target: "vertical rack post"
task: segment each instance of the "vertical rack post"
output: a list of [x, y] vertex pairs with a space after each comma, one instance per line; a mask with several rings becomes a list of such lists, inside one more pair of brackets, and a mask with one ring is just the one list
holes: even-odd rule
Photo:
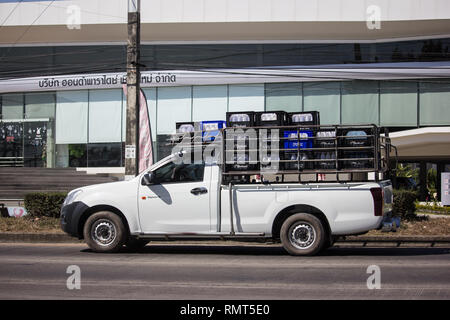
[[338, 172], [339, 164], [338, 156], [339, 158], [338, 152], [339, 154], [338, 147], [338, 140], [339, 142], [338, 136], [338, 132], [336, 124], [334, 127], [335, 133], [334, 141], [335, 147], [335, 164], [336, 178], [339, 183], [339, 174]]
[[234, 227], [233, 214], [233, 200], [232, 183], [230, 180], [229, 185], [229, 196], [230, 214], [230, 234], [231, 236], [235, 235]]
[[297, 169], [299, 173], [298, 179], [299, 181], [301, 180], [300, 175], [301, 175], [300, 170], [300, 129], [298, 126], [297, 131]]
[[374, 167], [375, 181], [379, 182], [379, 162], [378, 164], [379, 159], [379, 155], [378, 153], [380, 140], [379, 142], [379, 134], [380, 136], [379, 128], [375, 126], [372, 126], [372, 131], [374, 143], [373, 142], [374, 154]]

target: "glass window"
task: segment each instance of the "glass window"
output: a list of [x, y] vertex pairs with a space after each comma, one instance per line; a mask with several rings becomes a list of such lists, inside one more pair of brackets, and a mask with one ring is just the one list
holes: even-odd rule
[[121, 142], [122, 105], [122, 90], [118, 89], [114, 89], [110, 90], [91, 90], [89, 93], [89, 143]]
[[87, 144], [57, 144], [56, 147], [56, 167], [64, 168], [67, 167], [87, 167]]
[[175, 162], [171, 162], [153, 171], [155, 175], [155, 180], [159, 183], [169, 183], [192, 182], [203, 181], [204, 169], [205, 164], [183, 164], [185, 163], [177, 164], [173, 163]]
[[0, 48], [0, 55], [2, 58], [1, 66], [2, 76], [7, 77], [9, 72], [14, 77], [26, 77], [47, 75], [52, 74], [55, 72], [53, 68], [57, 69], [54, 57], [54, 47], [50, 46], [45, 46], [41, 47], [35, 46], [6, 46]]
[[233, 66], [236, 67], [246, 67], [259, 65], [258, 54], [258, 49], [261, 45], [247, 44], [237, 44], [192, 45], [194, 44], [183, 45], [178, 44], [176, 45], [148, 45], [142, 46], [141, 55], [142, 63], [154, 69], [166, 69], [171, 68], [176, 69], [180, 68], [184, 69], [189, 68], [221, 68]]
[[57, 92], [56, 119], [56, 144], [72, 144], [87, 143], [88, 125], [88, 90], [84, 91], [77, 91]]
[[303, 84], [304, 106], [304, 111], [320, 111], [320, 124], [340, 124], [340, 82], [312, 82]]
[[263, 56], [264, 66], [294, 65], [302, 65], [304, 61], [303, 62], [302, 48], [305, 47], [301, 44], [266, 44], [262, 46], [264, 47]]
[[417, 126], [417, 91], [418, 87], [416, 82], [386, 81], [382, 81], [380, 84], [380, 122], [381, 126]]
[[264, 111], [264, 84], [241, 84], [237, 85], [229, 85], [229, 104], [228, 111]]
[[23, 119], [23, 94], [6, 94], [2, 96], [2, 119], [4, 120], [19, 119]]
[[50, 155], [47, 150], [52, 147], [48, 143], [48, 135], [47, 137], [49, 123], [46, 121], [36, 121], [28, 122], [28, 121], [23, 123], [24, 137], [24, 166], [29, 167], [42, 167], [47, 166], [47, 156]]
[[193, 121], [221, 120], [226, 120], [227, 102], [227, 92], [228, 90], [226, 84], [221, 86], [193, 86]]
[[56, 104], [55, 97], [55, 93], [30, 93], [25, 95], [25, 117], [28, 119], [55, 119], [55, 110]]
[[70, 144], [69, 146], [68, 144], [69, 158], [69, 166], [72, 167], [87, 167], [87, 145], [85, 144]]
[[158, 161], [173, 153], [172, 152], [173, 146], [169, 144], [169, 140], [171, 136], [172, 135], [157, 135], [156, 139], [156, 153]]
[[122, 143], [89, 143], [88, 146], [88, 167], [118, 167], [122, 166]]
[[182, 122], [191, 121], [191, 87], [165, 87], [163, 88], [158, 88], [157, 120], [158, 125], [157, 130], [157, 134], [170, 134], [175, 132], [175, 122]]
[[342, 83], [342, 124], [379, 124], [378, 111], [378, 81], [346, 81]]
[[[420, 61], [448, 61], [450, 57], [448, 49], [450, 42], [450, 38], [432, 39], [365, 44], [355, 43], [326, 43], [322, 44], [314, 43], [292, 44], [207, 44], [141, 45], [141, 62], [151, 70], [168, 70], [214, 68], [239, 68], [269, 66], [315, 65], [326, 64], [343, 64], [367, 62], [397, 62]], [[115, 45], [93, 46], [85, 46], [5, 47], [0, 47], [0, 54], [2, 58], [2, 74], [5, 78], [9, 76], [24, 77], [59, 74], [62, 70], [67, 70], [69, 66], [78, 73], [88, 72], [94, 69], [98, 72], [111, 72], [111, 63], [119, 71], [126, 71], [126, 45]]]
[[269, 83], [265, 85], [265, 99], [266, 111], [279, 110], [283, 110], [287, 112], [297, 112], [302, 110], [302, 83]]
[[0, 121], [0, 157], [13, 157], [15, 158], [23, 156], [23, 123], [19, 122], [8, 122]]
[[420, 125], [450, 125], [450, 82], [420, 82]]
[[355, 49], [353, 44], [335, 44], [327, 43], [325, 44], [305, 44], [301, 45], [300, 65], [315, 65], [341, 63], [349, 63], [355, 61]]

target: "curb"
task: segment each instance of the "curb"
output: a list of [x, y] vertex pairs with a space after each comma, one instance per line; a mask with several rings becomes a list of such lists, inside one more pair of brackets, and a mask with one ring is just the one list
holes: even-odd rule
[[417, 215], [419, 217], [424, 216], [432, 219], [435, 218], [450, 218], [450, 214], [443, 214], [440, 212], [427, 212], [423, 211], [425, 212], [418, 212]]
[[450, 243], [450, 236], [348, 236], [339, 238], [338, 242], [433, 242]]
[[[445, 243], [450, 244], [450, 236], [346, 236], [338, 239], [337, 244], [342, 243], [364, 243], [368, 242], [391, 243]], [[62, 233], [14, 233], [0, 233], [0, 242], [17, 243], [81, 243], [84, 241]], [[212, 243], [223, 244], [225, 241], [217, 240], [200, 240], [196, 241], [188, 240], [174, 240], [170, 241], [156, 241], [153, 243], [203, 243], [207, 242]], [[248, 244], [250, 242], [234, 241], [227, 241], [227, 243], [238, 243], [240, 242]], [[256, 244], [269, 244], [271, 243], [257, 242], [253, 242]]]
[[75, 238], [71, 237], [65, 234], [53, 233], [0, 233], [0, 242], [11, 242], [34, 243], [79, 243], [82, 241]]

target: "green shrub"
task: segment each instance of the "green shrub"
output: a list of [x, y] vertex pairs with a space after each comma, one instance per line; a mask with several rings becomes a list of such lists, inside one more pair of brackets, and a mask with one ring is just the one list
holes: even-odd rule
[[415, 216], [416, 207], [415, 202], [418, 197], [418, 193], [414, 191], [408, 190], [394, 190], [393, 209], [393, 216], [399, 216], [403, 218], [407, 218]]
[[435, 212], [441, 214], [449, 214], [450, 216], [450, 207], [443, 207], [438, 205], [434, 203], [429, 203], [425, 204], [416, 204], [416, 209], [419, 210], [424, 211], [428, 211]]
[[25, 207], [29, 215], [33, 217], [52, 217], [56, 218], [60, 216], [60, 210], [65, 198], [68, 194], [64, 192], [51, 192], [53, 193], [45, 192], [37, 192], [35, 193], [30, 193], [25, 195], [24, 201]]

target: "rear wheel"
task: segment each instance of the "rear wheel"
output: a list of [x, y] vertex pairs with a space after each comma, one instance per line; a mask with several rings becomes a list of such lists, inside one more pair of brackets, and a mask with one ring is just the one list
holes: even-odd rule
[[127, 232], [121, 218], [117, 215], [108, 211], [103, 211], [92, 214], [87, 220], [84, 226], [83, 232], [85, 241], [93, 251], [105, 253], [117, 252], [123, 245], [125, 241]]
[[323, 226], [320, 220], [316, 217], [312, 215], [304, 213], [299, 213], [291, 216], [286, 219], [281, 227], [280, 236], [282, 244], [286, 251], [292, 255], [314, 255], [321, 251], [326, 241], [326, 234]]

